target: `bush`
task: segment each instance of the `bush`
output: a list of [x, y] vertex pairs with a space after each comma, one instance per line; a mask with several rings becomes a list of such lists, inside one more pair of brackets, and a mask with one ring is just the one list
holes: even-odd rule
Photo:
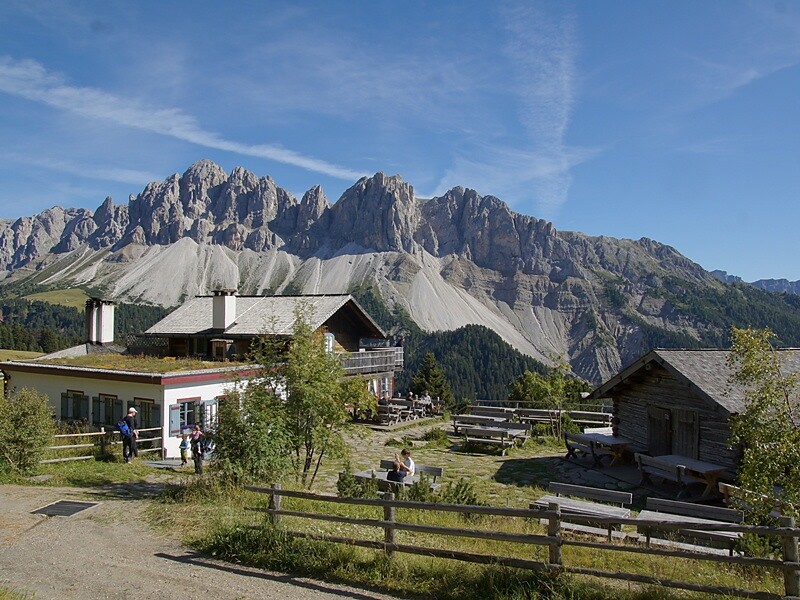
[[450, 445], [450, 440], [449, 436], [445, 430], [440, 428], [433, 428], [425, 433], [422, 437], [423, 440], [427, 441], [429, 446], [442, 447], [446, 447]]
[[472, 505], [481, 506], [486, 504], [478, 496], [471, 481], [465, 478], [461, 478], [457, 483], [448, 482], [438, 491], [438, 498], [440, 502], [450, 504]]
[[391, 438], [386, 441], [384, 445], [386, 446], [404, 448], [409, 448], [413, 447], [413, 439], [407, 435], [403, 435], [400, 439], [395, 438]]
[[30, 389], [23, 389], [7, 398], [0, 396], [0, 465], [9, 472], [27, 475], [35, 473], [47, 446], [52, 442], [55, 431], [52, 409], [46, 396]]
[[236, 485], [279, 481], [289, 469], [289, 449], [285, 427], [276, 412], [272, 401], [261, 394], [251, 394], [246, 390], [242, 394], [230, 393], [220, 399], [217, 427], [209, 436], [214, 445], [211, 467], [223, 480]]
[[344, 471], [339, 474], [339, 478], [337, 482], [337, 495], [340, 497], [363, 498], [378, 498], [378, 490], [377, 481], [375, 477], [370, 480], [357, 479], [352, 473], [350, 464], [346, 463], [344, 467]]

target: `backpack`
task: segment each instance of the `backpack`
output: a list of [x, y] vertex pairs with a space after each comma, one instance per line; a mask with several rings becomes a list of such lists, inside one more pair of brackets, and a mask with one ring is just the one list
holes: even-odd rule
[[117, 428], [124, 437], [131, 437], [132, 433], [126, 421], [124, 419], [117, 422]]

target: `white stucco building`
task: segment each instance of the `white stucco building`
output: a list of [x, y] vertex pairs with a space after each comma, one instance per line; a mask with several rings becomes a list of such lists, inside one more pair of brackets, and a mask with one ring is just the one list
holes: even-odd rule
[[[403, 367], [403, 348], [390, 347], [386, 335], [349, 295], [328, 296], [236, 297], [231, 290], [222, 290], [212, 296], [195, 297], [152, 327], [142, 337], [145, 343], [158, 342], [151, 347], [161, 350], [161, 356], [125, 356], [125, 349], [113, 343], [114, 308], [111, 302], [92, 298], [86, 303], [87, 343], [37, 359], [0, 363], [5, 379], [6, 392], [27, 388], [34, 389], [48, 396], [58, 419], [65, 422], [80, 422], [90, 427], [113, 428], [131, 406], [136, 407], [141, 429], [160, 428], [165, 458], [179, 457], [180, 433], [198, 423], [205, 429], [214, 424], [219, 398], [236, 387], [243, 387], [258, 371], [255, 365], [227, 362], [243, 359], [253, 338], [268, 331], [267, 323], [275, 329], [269, 335], [290, 338], [299, 302], [306, 309], [304, 316], [314, 328], [326, 332], [326, 347], [341, 357], [347, 375], [365, 377], [372, 392], [379, 395], [393, 392], [394, 373]], [[195, 370], [182, 370], [181, 358], [194, 359]]]

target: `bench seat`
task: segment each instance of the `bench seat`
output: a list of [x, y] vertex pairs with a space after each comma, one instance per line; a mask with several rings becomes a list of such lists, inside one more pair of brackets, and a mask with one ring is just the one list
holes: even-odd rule
[[637, 465], [642, 477], [642, 484], [652, 480], [649, 478], [654, 475], [662, 479], [672, 481], [682, 486], [684, 485], [687, 478], [685, 474], [685, 468], [681, 465], [674, 465], [640, 453], [636, 453], [635, 458]]
[[562, 512], [562, 519], [566, 522], [574, 522], [582, 526], [573, 528], [584, 532], [599, 533], [606, 533], [609, 540], [612, 538], [614, 525], [603, 525], [603, 529], [584, 527], [592, 524], [592, 517], [622, 519], [630, 517], [631, 511], [623, 505], [630, 505], [632, 501], [632, 493], [555, 482], [551, 482], [548, 488], [551, 493], [530, 504], [531, 509], [548, 509], [551, 502], [558, 504]]
[[[729, 525], [741, 523], [743, 519], [743, 513], [729, 508], [718, 507], [668, 500], [650, 498], [647, 502], [647, 509], [640, 512], [636, 519], [644, 521], [658, 521], [670, 523], [688, 523]], [[636, 528], [644, 532], [648, 545], [652, 535], [663, 531], [667, 534], [671, 533], [680, 538], [708, 542], [709, 545], [728, 549], [730, 555], [732, 555], [737, 541], [743, 536], [741, 532], [706, 530], [696, 530], [689, 527], [677, 531], [671, 530], [659, 530], [658, 525], [641, 525]], [[697, 546], [698, 551], [703, 551], [703, 547]]]
[[415, 476], [404, 478], [403, 483], [399, 482], [388, 480], [388, 473], [392, 469], [394, 464], [392, 460], [381, 460], [379, 469], [361, 471], [354, 474], [354, 477], [361, 480], [370, 480], [374, 477], [377, 483], [379, 491], [392, 491], [401, 485], [406, 488], [410, 487], [421, 480], [421, 476], [424, 475], [432, 480], [429, 485], [432, 492], [441, 487], [437, 481], [443, 474], [443, 468], [424, 465], [415, 464]]

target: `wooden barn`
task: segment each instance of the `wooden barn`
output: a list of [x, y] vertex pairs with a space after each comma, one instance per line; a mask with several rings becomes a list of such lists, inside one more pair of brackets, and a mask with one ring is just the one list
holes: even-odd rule
[[[707, 349], [689, 350], [656, 349], [650, 352], [593, 391], [590, 399], [609, 398], [613, 400], [614, 434], [634, 440], [635, 450], [654, 456], [675, 454], [725, 466], [735, 472], [739, 459], [739, 450], [729, 445], [731, 415], [744, 411], [744, 390], [729, 384], [728, 351]], [[780, 353], [787, 371], [800, 372], [800, 350], [781, 350]]]

